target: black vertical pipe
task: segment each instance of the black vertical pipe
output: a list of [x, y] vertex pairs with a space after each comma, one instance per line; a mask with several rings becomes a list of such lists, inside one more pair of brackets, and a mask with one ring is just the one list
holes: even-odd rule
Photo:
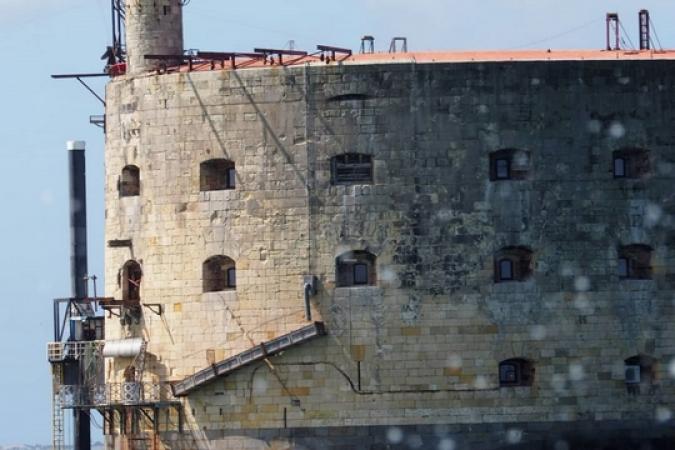
[[[117, 48], [116, 23], [116, 15], [115, 0], [111, 0], [111, 14], [112, 36], [112, 41], [111, 48], [112, 48], [115, 55], [116, 55]], [[117, 59], [115, 57], [115, 63], [117, 63]]]
[[70, 221], [71, 243], [71, 286], [72, 296], [77, 299], [82, 299], [86, 297], [86, 285], [84, 280], [87, 275], [87, 236], [86, 183], [85, 154], [85, 143], [81, 141], [68, 141], [69, 161]]
[[[71, 284], [72, 296], [77, 302], [86, 297], [86, 291], [85, 278], [87, 274], [87, 232], [86, 209], [86, 180], [85, 157], [85, 143], [81, 141], [68, 141], [67, 146], [69, 158], [70, 225], [71, 243]], [[73, 438], [74, 450], [91, 450], [90, 419], [86, 411], [74, 409]], [[82, 377], [80, 365], [75, 363], [68, 371], [66, 375], [69, 384], [81, 385]], [[71, 322], [71, 331], [70, 340], [75, 340], [74, 322]]]

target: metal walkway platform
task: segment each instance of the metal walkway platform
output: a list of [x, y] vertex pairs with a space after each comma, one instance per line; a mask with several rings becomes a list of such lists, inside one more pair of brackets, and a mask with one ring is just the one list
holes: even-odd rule
[[218, 362], [207, 368], [202, 370], [187, 378], [172, 385], [174, 395], [178, 397], [185, 396], [191, 392], [221, 376], [225, 376], [231, 373], [255, 362], [263, 360], [268, 357], [305, 342], [326, 334], [323, 322], [315, 322], [315, 323], [252, 348], [222, 361]]

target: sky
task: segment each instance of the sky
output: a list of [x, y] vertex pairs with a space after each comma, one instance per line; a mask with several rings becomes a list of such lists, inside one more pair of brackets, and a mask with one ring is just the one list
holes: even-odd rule
[[[89, 116], [103, 113], [102, 105], [74, 80], [51, 80], [49, 74], [102, 71], [100, 57], [110, 40], [109, 0], [0, 0], [0, 53], [3, 59], [0, 74], [0, 150], [3, 156], [0, 192], [7, 206], [0, 221], [0, 233], [3, 250], [0, 254], [0, 300], [4, 307], [0, 317], [0, 390], [3, 406], [0, 410], [0, 446], [22, 443], [44, 445], [50, 443], [50, 374], [46, 356], [46, 343], [52, 339], [52, 298], [70, 296], [69, 241], [66, 140], [74, 139], [87, 141], [87, 169], [89, 240], [89, 273], [103, 276], [103, 167], [104, 136], [101, 130], [89, 124]], [[313, 50], [318, 43], [358, 49], [361, 36], [368, 34], [376, 37], [376, 51], [387, 50], [392, 36], [407, 36], [410, 50], [526, 49], [530, 48], [573, 49], [603, 49], [605, 12], [618, 12], [631, 41], [637, 45], [637, 13], [640, 8], [648, 8], [663, 47], [675, 48], [675, 30], [670, 24], [675, 16], [675, 3], [671, 0], [345, 0], [333, 1], [301, 0], [258, 0], [254, 2], [219, 0], [191, 0], [185, 11], [185, 47], [207, 51], [250, 51], [255, 47], [285, 47], [292, 39], [298, 49]], [[102, 94], [105, 79], [92, 81], [92, 87]]]

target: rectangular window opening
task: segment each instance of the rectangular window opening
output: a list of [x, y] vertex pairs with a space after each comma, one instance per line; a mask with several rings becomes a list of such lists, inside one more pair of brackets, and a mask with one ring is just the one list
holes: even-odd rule
[[496, 179], [511, 179], [510, 168], [510, 161], [507, 159], [497, 159], [495, 162], [495, 169]]
[[614, 161], [614, 177], [619, 178], [623, 178], [627, 176], [626, 173], [626, 160], [623, 158], [615, 158]]
[[227, 172], [227, 188], [230, 189], [235, 189], [236, 187], [236, 172], [234, 168], [230, 168]]
[[227, 270], [227, 287], [231, 288], [235, 288], [236, 286], [236, 269], [232, 268], [231, 268]]
[[368, 268], [367, 264], [359, 263], [353, 265], [353, 269], [354, 285], [364, 285], [368, 284]]

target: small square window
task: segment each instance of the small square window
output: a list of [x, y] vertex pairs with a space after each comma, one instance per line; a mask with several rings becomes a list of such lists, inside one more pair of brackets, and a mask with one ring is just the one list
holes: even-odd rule
[[353, 267], [354, 284], [359, 285], [364, 285], [368, 284], [368, 268], [367, 264], [357, 263]]
[[496, 179], [511, 179], [510, 172], [510, 159], [497, 159], [495, 162], [495, 169]]
[[500, 384], [506, 385], [517, 384], [520, 382], [519, 372], [519, 368], [518, 364], [512, 363], [502, 364], [500, 367]]
[[229, 268], [227, 271], [227, 287], [231, 288], [235, 288], [236, 286], [236, 269], [234, 268]]
[[615, 158], [614, 161], [614, 177], [617, 178], [622, 178], [626, 177], [626, 160], [623, 158]]

